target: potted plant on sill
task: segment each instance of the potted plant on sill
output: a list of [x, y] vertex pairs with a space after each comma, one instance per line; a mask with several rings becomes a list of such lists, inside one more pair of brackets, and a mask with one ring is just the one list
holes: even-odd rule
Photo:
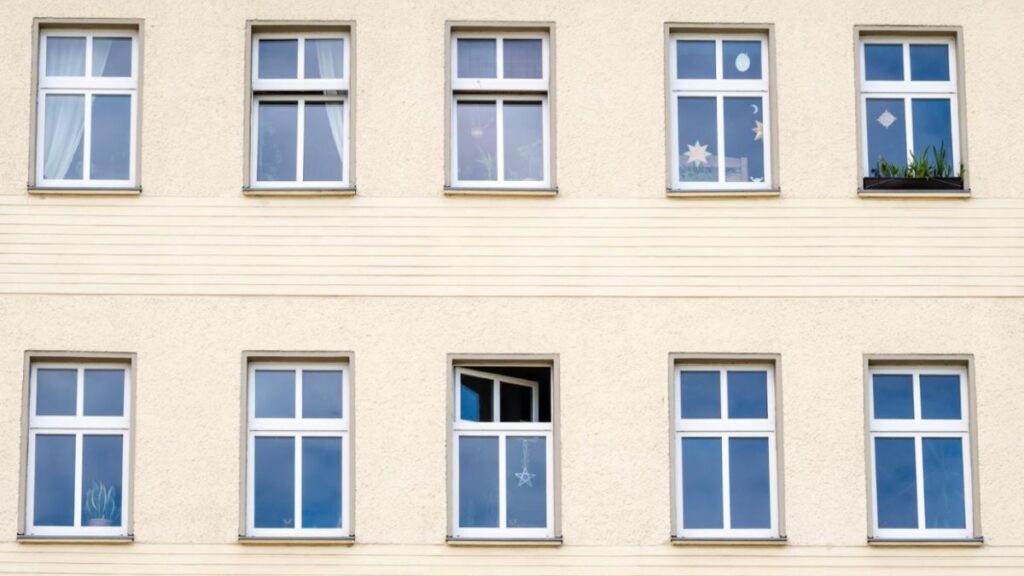
[[105, 527], [114, 525], [114, 519], [117, 515], [119, 507], [115, 486], [108, 486], [104, 483], [93, 481], [90, 488], [85, 494], [84, 505], [87, 526]]
[[890, 162], [880, 156], [872, 176], [864, 177], [863, 190], [964, 190], [963, 178], [967, 169], [961, 164], [958, 172], [954, 173], [945, 145], [943, 143], [939, 148], [928, 145], [920, 155], [915, 155], [913, 151], [909, 152], [910, 160], [905, 167]]

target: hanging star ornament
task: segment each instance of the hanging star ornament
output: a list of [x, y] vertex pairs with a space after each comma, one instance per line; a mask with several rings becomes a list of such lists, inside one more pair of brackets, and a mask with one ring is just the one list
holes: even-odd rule
[[760, 121], [755, 121], [755, 126], [752, 130], [754, 134], [754, 141], [763, 140], [763, 123]]
[[532, 487], [532, 480], [536, 475], [528, 471], [527, 467], [524, 466], [523, 470], [520, 472], [512, 474], [518, 479], [518, 487], [525, 485]]
[[697, 165], [704, 165], [709, 164], [708, 157], [712, 155], [708, 153], [707, 149], [708, 145], [701, 145], [698, 139], [694, 145], [687, 145], [688, 150], [684, 155], [688, 158], [687, 163]]

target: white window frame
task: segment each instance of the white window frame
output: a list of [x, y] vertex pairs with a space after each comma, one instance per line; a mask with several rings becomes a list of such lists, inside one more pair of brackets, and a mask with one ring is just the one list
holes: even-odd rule
[[[968, 373], [966, 367], [958, 365], [938, 366], [905, 365], [901, 366], [870, 366], [867, 400], [870, 419], [869, 433], [870, 439], [870, 474], [872, 509], [872, 530], [874, 538], [882, 540], [932, 540], [971, 539], [974, 535], [972, 464], [973, 460], [969, 420], [970, 406]], [[924, 473], [923, 465], [922, 438], [961, 438], [963, 451], [965, 524], [964, 529], [925, 529]], [[915, 442], [915, 468], [916, 476], [918, 529], [881, 529], [878, 525], [878, 509], [875, 440], [879, 438], [913, 438]], [[957, 375], [960, 379], [961, 420], [921, 419], [920, 379], [921, 375]], [[914, 419], [876, 419], [874, 415], [874, 376], [881, 374], [911, 375], [913, 385]]]
[[[765, 31], [756, 33], [693, 33], [683, 32], [671, 34], [669, 44], [669, 63], [670, 69], [669, 98], [672, 170], [672, 189], [684, 191], [701, 190], [771, 190], [774, 186], [772, 138], [773, 128], [770, 71], [769, 33]], [[762, 102], [764, 161], [764, 182], [726, 182], [726, 165], [718, 159], [725, 155], [724, 101], [725, 97], [762, 97]], [[716, 158], [718, 166], [718, 182], [685, 182], [680, 179], [680, 156], [678, 99], [682, 97], [716, 98], [717, 116], [716, 120], [718, 147]], [[715, 41], [716, 79], [677, 79], [677, 42], [682, 40]], [[761, 45], [761, 79], [724, 79], [723, 74], [723, 41], [759, 41]]]
[[[674, 371], [673, 394], [674, 401], [673, 418], [675, 424], [674, 443], [675, 464], [673, 472], [675, 488], [676, 508], [676, 536], [682, 539], [775, 539], [780, 537], [777, 449], [776, 443], [775, 368], [773, 364], [759, 363], [686, 363], [677, 364]], [[729, 442], [730, 438], [767, 438], [769, 450], [769, 490], [771, 523], [769, 529], [731, 529]], [[682, 462], [682, 441], [689, 438], [721, 438], [722, 466], [723, 529], [685, 529]], [[728, 371], [765, 371], [767, 375], [767, 419], [728, 419]], [[685, 372], [719, 372], [721, 417], [717, 419], [682, 418], [681, 393], [681, 375]]]
[[[130, 472], [132, 385], [132, 369], [127, 363], [107, 362], [102, 363], [32, 362], [30, 370], [29, 429], [26, 482], [25, 523], [26, 535], [63, 537], [82, 536], [118, 537], [128, 535], [131, 500]], [[75, 439], [75, 468], [73, 526], [36, 526], [34, 520], [36, 439], [37, 435], [73, 435]], [[84, 435], [122, 436], [121, 526], [82, 526], [82, 511], [83, 439]], [[121, 370], [125, 373], [123, 395], [124, 407], [122, 416], [84, 416], [84, 374], [85, 370]], [[37, 416], [37, 374], [40, 369], [76, 370], [76, 416]]]
[[[352, 490], [350, 426], [351, 396], [350, 370], [347, 363], [296, 362], [250, 362], [248, 368], [247, 399], [246, 535], [250, 537], [335, 538], [346, 538], [351, 536], [351, 494]], [[341, 514], [342, 528], [300, 528], [302, 513], [302, 442], [303, 437], [340, 437], [342, 443]], [[294, 491], [295, 526], [291, 528], [256, 528], [255, 523], [255, 442], [256, 437], [290, 438], [294, 439]], [[295, 372], [295, 418], [255, 418], [255, 375], [257, 370], [279, 370]], [[308, 371], [329, 371], [342, 372], [342, 418], [302, 418], [303, 372]]]
[[[554, 537], [554, 468], [553, 422], [536, 422], [539, 417], [539, 401], [540, 387], [537, 382], [502, 375], [475, 368], [456, 366], [454, 381], [454, 407], [452, 441], [452, 524], [454, 538], [477, 539], [548, 539]], [[507, 528], [506, 437], [545, 437], [546, 475], [546, 528]], [[489, 528], [472, 527], [464, 528], [459, 526], [459, 490], [460, 482], [459, 443], [462, 436], [478, 437], [485, 436], [498, 438], [499, 527]], [[461, 420], [461, 378], [463, 374], [493, 381], [493, 394], [492, 394], [494, 422], [477, 422]], [[500, 423], [500, 387], [502, 383], [527, 387], [534, 391], [532, 407], [534, 422]]]
[[[548, 32], [528, 31], [502, 31], [494, 32], [472, 31], [453, 31], [451, 35], [450, 56], [451, 117], [450, 122], [450, 180], [452, 188], [471, 188], [543, 189], [551, 187], [551, 157], [549, 92], [550, 88], [550, 36]], [[540, 102], [542, 107], [543, 178], [538, 181], [504, 180], [504, 134], [503, 103], [507, 101]], [[460, 180], [458, 169], [458, 103], [468, 101], [495, 102], [496, 111], [496, 180]], [[542, 41], [542, 79], [504, 79], [503, 45], [505, 39], [533, 39]], [[496, 43], [496, 79], [458, 78], [458, 39], [494, 39]]]
[[[68, 188], [132, 188], [137, 186], [136, 170], [137, 152], [139, 53], [139, 36], [137, 30], [119, 29], [83, 29], [47, 28], [40, 31], [38, 51], [38, 80], [36, 105], [37, 115], [35, 162], [35, 183], [37, 187]], [[91, 166], [92, 104], [94, 96], [121, 95], [130, 97], [129, 173], [127, 180], [91, 179]], [[82, 170], [82, 179], [45, 179], [46, 95], [68, 95], [83, 96], [84, 116]], [[92, 61], [93, 41], [95, 37], [110, 38], [130, 38], [132, 42], [132, 77], [92, 77]], [[53, 37], [86, 38], [85, 61], [85, 77], [51, 77], [46, 75], [47, 39]]]
[[[952, 170], [955, 177], [960, 177], [961, 150], [956, 39], [946, 37], [924, 37], [873, 35], [867, 34], [861, 36], [858, 43], [859, 73], [858, 81], [860, 86], [859, 103], [861, 115], [861, 148], [863, 177], [870, 177], [874, 160], [869, 156], [868, 125], [877, 119], [867, 117], [867, 100], [890, 99], [902, 100], [904, 104], [904, 123], [907, 152], [906, 162], [910, 161], [909, 151], [914, 149], [914, 130], [912, 101], [916, 99], [949, 99], [950, 105]], [[910, 44], [930, 44], [947, 46], [950, 76], [949, 81], [910, 81]], [[867, 44], [898, 44], [902, 45], [904, 81], [870, 81], [866, 79], [866, 48]]]
[[[251, 189], [330, 189], [350, 187], [351, 139], [350, 61], [352, 49], [351, 37], [349, 31], [332, 31], [302, 32], [262, 32], [252, 34], [251, 47], [251, 83], [249, 175]], [[305, 107], [306, 103], [341, 102], [344, 114], [342, 165], [342, 179], [335, 181], [304, 180], [304, 141]], [[296, 136], [296, 179], [292, 181], [258, 181], [259, 119], [259, 107], [261, 102], [296, 102], [297, 125]], [[297, 40], [298, 52], [297, 71], [298, 79], [259, 79], [259, 41], [274, 40]], [[305, 79], [305, 43], [306, 39], [341, 39], [343, 43], [342, 65], [343, 77], [339, 79]]]

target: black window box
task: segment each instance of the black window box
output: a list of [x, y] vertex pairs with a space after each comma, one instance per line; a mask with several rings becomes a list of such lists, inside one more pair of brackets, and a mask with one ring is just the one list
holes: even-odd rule
[[955, 177], [941, 178], [937, 177], [919, 178], [899, 178], [865, 177], [863, 181], [863, 190], [952, 190], [959, 191], [964, 189], [963, 178]]

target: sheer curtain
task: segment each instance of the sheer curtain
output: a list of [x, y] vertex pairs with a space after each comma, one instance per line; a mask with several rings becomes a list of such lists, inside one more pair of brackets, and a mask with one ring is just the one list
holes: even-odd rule
[[[69, 173], [82, 140], [84, 131], [85, 95], [53, 95], [46, 95], [45, 106], [44, 163], [43, 175], [44, 179], [68, 179]], [[82, 174], [74, 174], [72, 179], [83, 178]]]
[[84, 76], [85, 48], [85, 38], [79, 37], [48, 37], [46, 47], [46, 76]]
[[[322, 41], [315, 41], [320, 78], [343, 78], [343, 61], [342, 63], [343, 45], [340, 41]], [[343, 158], [344, 118], [344, 107], [342, 103], [327, 103], [325, 108], [329, 123], [333, 141], [339, 158]], [[341, 48], [336, 50], [331, 48]]]
[[113, 43], [112, 39], [106, 38], [94, 38], [93, 43], [93, 65], [92, 76], [97, 77], [103, 77], [104, 73]]

